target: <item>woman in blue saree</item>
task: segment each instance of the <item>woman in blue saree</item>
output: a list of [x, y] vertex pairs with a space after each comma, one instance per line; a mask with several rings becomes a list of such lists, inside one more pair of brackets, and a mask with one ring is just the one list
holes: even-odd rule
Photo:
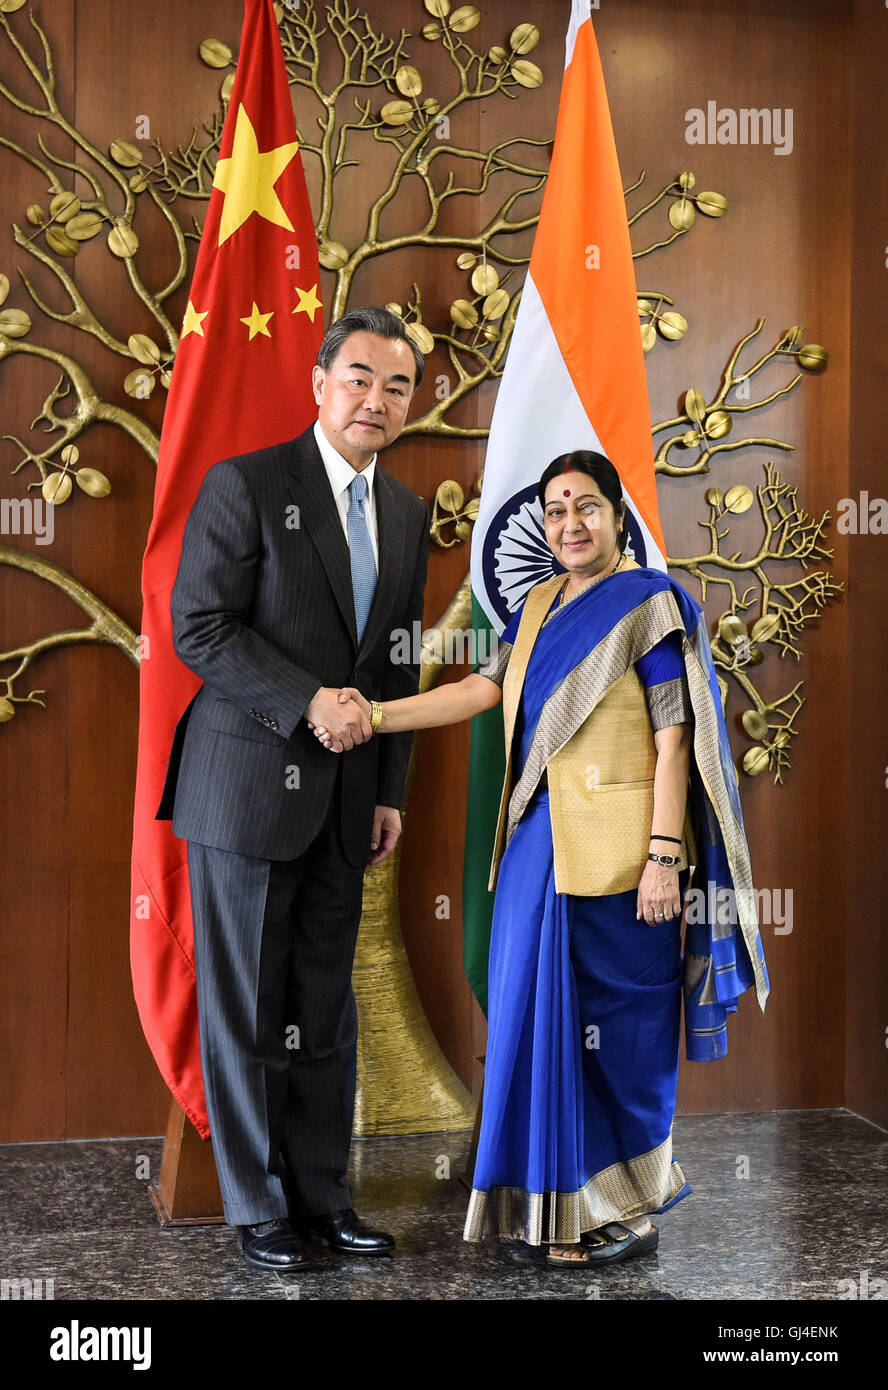
[[[753, 983], [762, 1009], [768, 988], [736, 780], [702, 610], [680, 585], [663, 573], [637, 566], [626, 554], [625, 506], [618, 475], [606, 457], [578, 450], [550, 463], [538, 485], [547, 541], [564, 572], [533, 586], [503, 632], [494, 657], [462, 681], [402, 700], [363, 704], [375, 733], [455, 723], [503, 700], [507, 763], [491, 876], [496, 886], [489, 959], [489, 1028], [481, 1128], [464, 1238], [478, 1241], [486, 1230], [536, 1246], [547, 1243], [549, 1264], [572, 1267], [618, 1261], [656, 1249], [659, 1234], [649, 1215], [667, 1211], [691, 1192], [672, 1147], [683, 992], [687, 1057], [713, 1061], [727, 1051], [726, 1016]], [[692, 870], [706, 887], [686, 916], [682, 951], [682, 908]], [[315, 734], [335, 752], [340, 746], [320, 727]]]

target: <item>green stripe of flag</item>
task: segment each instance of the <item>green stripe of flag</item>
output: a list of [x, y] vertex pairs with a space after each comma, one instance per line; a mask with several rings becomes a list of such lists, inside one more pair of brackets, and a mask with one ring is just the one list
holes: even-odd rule
[[[474, 994], [486, 1015], [490, 931], [494, 896], [487, 887], [500, 798], [505, 769], [502, 704], [473, 717], [471, 725], [463, 887], [464, 968]], [[478, 651], [492, 650], [491, 642], [495, 634], [473, 592], [472, 597], [472, 621]]]

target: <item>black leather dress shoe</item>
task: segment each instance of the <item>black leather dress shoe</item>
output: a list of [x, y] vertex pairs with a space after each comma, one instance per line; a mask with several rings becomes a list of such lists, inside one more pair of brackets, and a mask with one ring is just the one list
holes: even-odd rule
[[309, 1218], [305, 1226], [308, 1231], [325, 1239], [330, 1247], [339, 1252], [356, 1255], [386, 1255], [395, 1251], [395, 1240], [391, 1234], [373, 1229], [360, 1219], [352, 1208]]
[[303, 1241], [286, 1219], [274, 1219], [256, 1224], [237, 1226], [240, 1244], [247, 1264], [256, 1268], [286, 1272], [298, 1272], [318, 1268], [317, 1262], [306, 1252]]

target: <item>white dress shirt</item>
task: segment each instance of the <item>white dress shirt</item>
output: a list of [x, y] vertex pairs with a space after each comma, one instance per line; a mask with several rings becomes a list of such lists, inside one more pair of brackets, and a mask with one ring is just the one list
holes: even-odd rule
[[[345, 536], [348, 543], [348, 512], [351, 499], [349, 488], [358, 471], [328, 442], [319, 420], [314, 423], [314, 432], [330, 485], [340, 516]], [[375, 467], [377, 455], [373, 454], [372, 460], [361, 473], [367, 484], [365, 499], [365, 512], [377, 573], [379, 569], [377, 520], [374, 490]]]

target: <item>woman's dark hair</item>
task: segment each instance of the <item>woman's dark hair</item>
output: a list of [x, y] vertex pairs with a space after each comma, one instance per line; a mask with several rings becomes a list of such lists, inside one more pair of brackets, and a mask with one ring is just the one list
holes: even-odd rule
[[389, 339], [399, 339], [407, 342], [413, 353], [415, 364], [415, 376], [414, 389], [418, 388], [424, 374], [424, 356], [417, 344], [407, 334], [404, 321], [390, 310], [380, 307], [368, 306], [351, 310], [331, 324], [324, 337], [317, 354], [316, 362], [325, 372], [329, 370], [348, 336], [357, 331], [364, 331]]
[[[615, 518], [619, 517], [621, 504], [624, 500], [619, 474], [611, 462], [603, 454], [588, 450], [577, 450], [559, 456], [548, 465], [540, 478], [537, 495], [541, 508], [545, 514], [545, 495], [548, 484], [557, 476], [573, 471], [584, 473], [596, 483], [603, 496], [612, 504]], [[617, 531], [617, 546], [624, 552], [629, 535], [626, 516]]]

